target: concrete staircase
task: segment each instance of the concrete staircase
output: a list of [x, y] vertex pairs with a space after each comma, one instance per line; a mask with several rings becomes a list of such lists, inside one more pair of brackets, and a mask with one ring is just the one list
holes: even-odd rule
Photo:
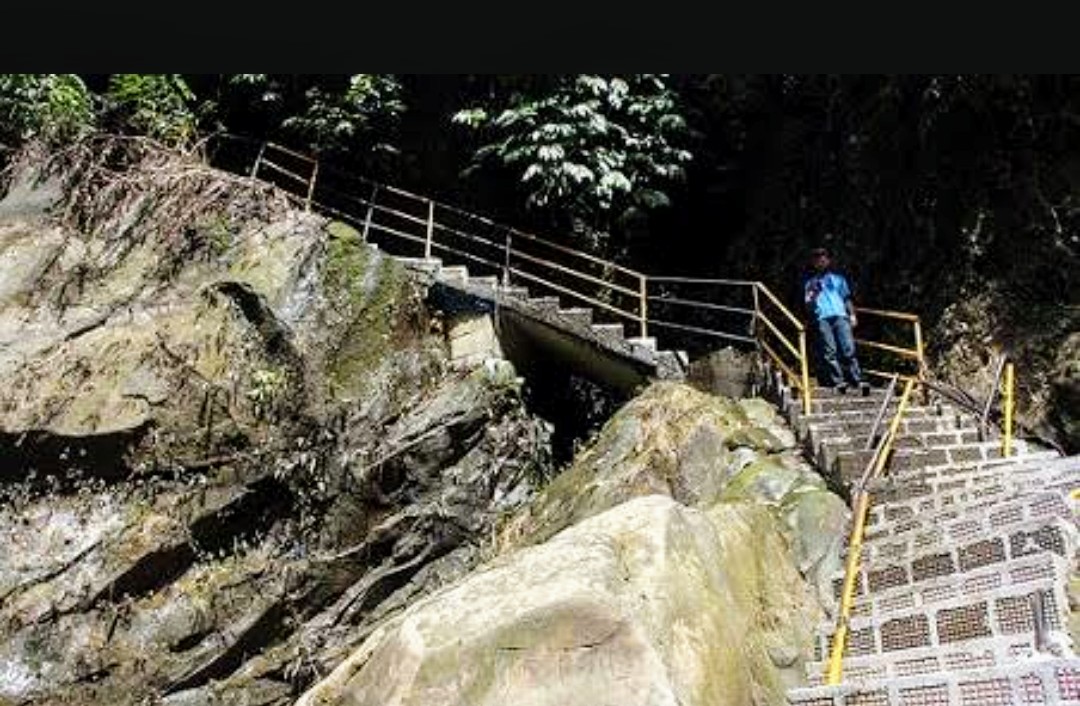
[[[1064, 457], [1033, 442], [1015, 441], [1013, 455], [1003, 459], [998, 437], [981, 439], [975, 416], [943, 399], [915, 397], [905, 416], [887, 474], [870, 485], [871, 501], [840, 685], [823, 685], [835, 624], [834, 617], [818, 626], [813, 661], [806, 663], [807, 686], [789, 691], [788, 704], [803, 706], [888, 706], [1080, 704], [1080, 661], [1071, 637], [1069, 583], [1077, 581], [1078, 515], [1072, 492], [1080, 488], [1080, 457]], [[883, 401], [883, 392], [837, 394], [830, 390], [815, 390], [811, 413], [806, 415], [792, 391], [775, 385], [773, 390], [807, 451], [836, 490], [849, 496], [871, 455], [867, 437]], [[843, 571], [832, 577], [837, 603], [843, 586]], [[885, 433], [897, 404], [892, 402], [878, 432]]]
[[472, 276], [467, 267], [459, 265], [445, 265], [440, 258], [414, 258], [394, 256], [410, 270], [463, 296], [486, 302], [493, 307], [504, 307], [566, 336], [572, 337], [603, 350], [605, 354], [622, 359], [648, 372], [653, 379], [684, 380], [688, 360], [684, 351], [659, 350], [656, 338], [628, 336], [623, 323], [593, 322], [593, 309], [579, 306], [564, 306], [558, 296], [532, 296], [528, 287], [502, 284], [496, 276]]

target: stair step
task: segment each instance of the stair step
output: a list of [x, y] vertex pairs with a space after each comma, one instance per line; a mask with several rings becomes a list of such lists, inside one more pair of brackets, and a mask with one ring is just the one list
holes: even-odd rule
[[[883, 579], [879, 577], [871, 584], [867, 566], [874, 571], [889, 571], [898, 582], [901, 577], [913, 584], [951, 575], [963, 574], [1043, 552], [1050, 552], [1070, 560], [1077, 545], [1077, 529], [1074, 522], [1057, 517], [1051, 517], [1027, 521], [1003, 528], [993, 535], [974, 539], [963, 544], [936, 546], [913, 554], [902, 550], [910, 548], [902, 545], [895, 551], [879, 550], [872, 559], [864, 554], [862, 565], [856, 577], [855, 597], [871, 595], [876, 588], [886, 587]], [[835, 592], [842, 585], [844, 570], [839, 570], [830, 577]]]
[[528, 299], [529, 293], [529, 289], [526, 287], [508, 285], [500, 287], [500, 291], [504, 297], [515, 299]]
[[[954, 465], [984, 462], [1002, 458], [1000, 443], [989, 441], [940, 447], [920, 448], [901, 447], [894, 450], [889, 470], [890, 474], [901, 476], [924, 472], [929, 469]], [[860, 477], [867, 464], [873, 456], [873, 452], [860, 449], [852, 451], [838, 451], [831, 460], [830, 467], [834, 466], [842, 479], [847, 480]], [[1023, 440], [1017, 440], [1014, 458], [1021, 458], [1028, 453], [1027, 447]]]
[[625, 339], [625, 326], [621, 323], [594, 323], [590, 326], [595, 332], [608, 339], [617, 339], [621, 340]]
[[[396, 257], [396, 259], [408, 268], [429, 273], [438, 273], [442, 266], [442, 260], [438, 258], [408, 257]], [[377, 250], [378, 248], [372, 243], [370, 246]]]
[[490, 290], [495, 290], [498, 286], [498, 278], [495, 276], [470, 276], [467, 280], [468, 286]]
[[1080, 476], [1075, 471], [1036, 467], [1026, 473], [1005, 474], [991, 471], [986, 473], [983, 484], [973, 484], [958, 488], [942, 489], [917, 498], [892, 501], [871, 506], [867, 519], [867, 531], [884, 524], [915, 518], [921, 515], [981, 502], [999, 502], [1003, 499], [1022, 493], [1036, 492], [1040, 490], [1055, 490], [1062, 493], [1067, 493], [1080, 485]]
[[456, 265], [450, 266], [442, 266], [438, 273], [438, 278], [441, 280], [455, 282], [464, 284], [468, 279], [468, 272], [467, 267]]
[[[929, 578], [911, 583], [911, 576], [899, 565], [881, 565], [863, 570], [861, 578], [868, 584], [869, 592], [857, 597], [852, 606], [852, 617], [884, 620], [902, 612], [911, 611], [961, 597], [973, 597], [988, 590], [994, 590], [1017, 586], [1047, 588], [1057, 585], [1066, 586], [1069, 575], [1069, 563], [1063, 558], [1051, 552], [1042, 552], [961, 573]], [[833, 582], [834, 594], [838, 601], [843, 579]]]
[[560, 301], [558, 297], [552, 296], [543, 296], [526, 299], [526, 303], [530, 306], [540, 310], [554, 313], [558, 311], [560, 306]]
[[[949, 449], [964, 445], [995, 442], [980, 442], [977, 430], [972, 429], [964, 432], [945, 432], [921, 434], [898, 434], [893, 444], [893, 448], [904, 448], [920, 450]], [[844, 451], [862, 450], [865, 446], [868, 437], [864, 435], [832, 435], [814, 440], [812, 434], [809, 439], [812, 448], [817, 449], [819, 453], [828, 456]], [[882, 429], [878, 432], [884, 434], [888, 429]]]
[[[985, 591], [975, 596], [963, 596], [890, 616], [884, 619], [851, 617], [845, 656], [856, 657], [874, 657], [894, 662], [908, 657], [911, 650], [942, 647], [970, 641], [999, 638], [1010, 639], [1017, 635], [1034, 635], [1036, 627], [1033, 593], [1041, 593], [1045, 619], [1049, 630], [1066, 633], [1068, 629], [1068, 598], [1063, 585], [1035, 587], [1020, 585]], [[815, 648], [815, 661], [825, 661], [830, 653], [835, 624], [830, 623], [819, 626]]]
[[1071, 657], [1045, 658], [1016, 661], [1006, 666], [958, 671], [947, 671], [881, 680], [850, 681], [834, 686], [809, 687], [792, 689], [786, 693], [789, 706], [986, 706], [1032, 704], [1054, 704], [1062, 706], [1075, 706], [1080, 703], [1080, 658]]
[[[977, 424], [972, 420], [962, 418], [958, 427], [954, 418], [930, 416], [914, 420], [905, 415], [898, 429], [898, 437], [925, 434], [938, 434], [978, 432]], [[822, 440], [832, 437], [853, 437], [865, 440], [873, 427], [873, 416], [868, 416], [850, 420], [831, 417], [827, 420], [807, 424], [807, 433], [809, 437]], [[877, 428], [877, 433], [882, 434], [887, 431], [891, 419], [885, 418]]]
[[913, 517], [885, 523], [867, 529], [864, 538], [864, 549], [874, 552], [879, 544], [907, 541], [920, 548], [942, 542], [963, 542], [979, 533], [990, 532], [1026, 520], [1052, 516], [1075, 519], [1075, 510], [1067, 496], [1057, 491], [1043, 491], [1018, 495], [1000, 495], [995, 498], [979, 498], [974, 501], [918, 514]]
[[653, 337], [642, 337], [632, 337], [627, 339], [628, 342], [635, 346], [643, 348], [655, 353], [658, 350], [657, 339]]
[[1068, 501], [1059, 494], [1052, 493], [1034, 499], [1027, 497], [1015, 503], [1008, 503], [979, 517], [961, 518], [937, 527], [927, 524], [918, 530], [909, 531], [902, 534], [871, 538], [864, 542], [862, 549], [863, 560], [871, 564], [878, 561], [894, 561], [923, 555], [930, 551], [959, 546], [965, 547], [961, 555], [965, 561], [975, 561], [980, 554], [991, 551], [1004, 552], [1001, 548], [993, 549], [992, 546], [1015, 529], [1025, 527], [1032, 523], [1046, 522], [1059, 517], [1076, 531], [1075, 517]]
[[593, 311], [591, 308], [579, 307], [560, 308], [558, 314], [564, 319], [569, 320], [582, 325], [588, 326], [592, 324]]
[[1053, 462], [1063, 458], [1055, 452], [1035, 451], [1018, 458], [1008, 458], [950, 466], [940, 466], [909, 473], [891, 473], [870, 483], [868, 489], [877, 502], [887, 503], [917, 498], [934, 493], [981, 486], [994, 482], [1003, 473], [1024, 474], [1041, 471], [1047, 462]]

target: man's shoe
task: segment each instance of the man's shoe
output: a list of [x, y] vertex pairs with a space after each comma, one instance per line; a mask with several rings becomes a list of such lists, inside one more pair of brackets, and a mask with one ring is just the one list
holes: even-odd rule
[[859, 388], [860, 392], [863, 397], [868, 397], [870, 393], [870, 387], [869, 383], [865, 381], [861, 381], [859, 384]]
[[845, 395], [849, 386], [845, 383], [840, 383], [835, 386], [835, 390], [836, 394], [841, 395]]

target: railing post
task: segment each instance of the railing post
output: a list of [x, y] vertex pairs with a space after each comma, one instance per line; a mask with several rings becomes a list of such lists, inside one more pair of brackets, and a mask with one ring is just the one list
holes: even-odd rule
[[803, 410], [805, 415], [811, 414], [811, 396], [809, 382], [809, 370], [807, 356], [807, 352], [806, 331], [803, 329], [799, 331], [799, 348], [802, 386]]
[[253, 179], [257, 178], [258, 173], [266, 146], [266, 142], [263, 142], [260, 147], [257, 157], [251, 169], [250, 176]]
[[504, 287], [509, 286], [510, 280], [510, 260], [512, 233], [511, 229], [507, 229], [505, 233], [504, 242], [504, 258], [502, 276], [502, 283]]
[[647, 337], [647, 318], [648, 314], [647, 301], [647, 277], [643, 274], [639, 274], [639, 311], [640, 335], [643, 339]]
[[313, 167], [311, 176], [309, 180], [305, 206], [306, 211], [310, 212], [315, 185], [319, 167], [319, 164], [316, 160]]
[[378, 192], [379, 186], [377, 183], [372, 185], [372, 190], [369, 202], [362, 233], [362, 238], [365, 243], [368, 239], [368, 235], [372, 220], [375, 201]]
[[1014, 406], [1014, 366], [1012, 362], [1008, 362], [1005, 367], [1004, 413], [1004, 430], [1002, 455], [1009, 458], [1012, 454], [1012, 445]]
[[861, 556], [861, 549], [865, 523], [869, 507], [869, 494], [863, 490], [857, 496], [854, 514], [854, 525], [848, 547], [848, 552], [837, 628], [834, 632], [825, 681], [826, 686], [840, 684], [842, 673], [842, 660], [846, 646], [850, 615]]
[[759, 283], [755, 281], [751, 286], [753, 302], [753, 317], [752, 315], [749, 334], [754, 338], [756, 347], [760, 352], [760, 341], [758, 341], [757, 330], [758, 319], [760, 316]]
[[424, 256], [426, 260], [431, 258], [434, 225], [434, 201], [430, 199], [428, 201], [428, 212], [427, 227]]
[[[914, 331], [915, 345], [917, 356], [917, 361], [918, 369], [917, 376], [919, 380], [925, 379], [925, 375], [926, 369], [924, 357], [924, 343], [922, 333], [921, 322], [918, 318], [913, 323]], [[922, 399], [924, 406], [929, 405], [930, 398], [928, 386], [922, 385]]]

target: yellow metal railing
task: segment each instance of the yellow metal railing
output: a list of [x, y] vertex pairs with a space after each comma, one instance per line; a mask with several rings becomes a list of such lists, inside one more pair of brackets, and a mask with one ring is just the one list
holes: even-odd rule
[[1012, 455], [1013, 428], [1014, 420], [1015, 392], [1014, 366], [1011, 361], [1005, 364], [1004, 375], [1004, 385], [1003, 398], [1004, 413], [1002, 448], [1002, 456], [1007, 457]]
[[[896, 344], [855, 336], [855, 342], [861, 347], [890, 354], [902, 360], [914, 363], [915, 370], [909, 373], [900, 373], [902, 378], [922, 378], [926, 370], [925, 359], [925, 349], [921, 321], [918, 315], [909, 313], [861, 307], [856, 307], [855, 311], [862, 318], [868, 316], [872, 319], [877, 319], [883, 324], [894, 325], [899, 324], [905, 328], [910, 327], [910, 332], [900, 337], [905, 338], [910, 337], [910, 346]], [[864, 373], [878, 377], [889, 378], [899, 370], [884, 370], [864, 367]]]
[[[334, 169], [311, 157], [271, 142], [262, 142], [248, 176], [268, 181], [284, 190], [308, 211], [314, 208], [358, 227], [364, 240], [373, 235], [391, 237], [424, 258], [442, 257], [475, 267], [482, 274], [495, 275], [506, 286], [514, 279], [584, 303], [635, 328], [644, 339], [652, 326], [691, 335], [751, 343], [760, 349], [800, 394], [804, 413], [811, 412], [808, 333], [799, 318], [762, 281], [655, 277], [423, 196]], [[912, 348], [866, 339], [855, 339], [861, 345], [917, 361], [919, 374], [923, 369], [923, 340], [917, 315], [859, 307], [859, 314], [911, 324], [915, 336]], [[742, 326], [727, 320], [723, 325], [702, 325], [699, 320], [707, 313], [746, 318]], [[707, 294], [683, 295], [682, 290], [698, 286], [710, 288]], [[693, 309], [693, 316], [678, 315], [679, 306]], [[869, 374], [886, 376], [892, 373], [870, 369]]]
[[835, 685], [841, 682], [843, 657], [846, 647], [855, 588], [860, 566], [863, 537], [871, 500], [867, 487], [868, 483], [881, 475], [885, 468], [910, 396], [917, 380], [907, 378], [900, 398], [897, 410], [886, 433], [880, 441], [876, 451], [856, 489], [855, 496], [853, 524], [848, 544], [848, 553], [837, 620], [824, 680], [827, 685]]

